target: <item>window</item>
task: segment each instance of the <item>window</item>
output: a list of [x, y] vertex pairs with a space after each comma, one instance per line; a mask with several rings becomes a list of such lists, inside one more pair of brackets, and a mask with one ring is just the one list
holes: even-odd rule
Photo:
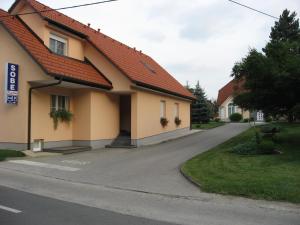
[[234, 104], [233, 103], [229, 103], [231, 104], [228, 104], [228, 116], [233, 115], [231, 114], [235, 113], [236, 110], [234, 109], [236, 108]]
[[179, 104], [177, 103], [175, 103], [174, 108], [174, 115], [175, 119], [177, 116], [179, 119]]
[[51, 106], [50, 108], [51, 112], [60, 110], [64, 110], [69, 111], [70, 100], [68, 96], [64, 96], [52, 95], [51, 98]]
[[155, 74], [156, 73], [155, 70], [150, 66], [152, 65], [145, 63], [147, 62], [141, 61], [140, 61], [142, 65], [143, 63], [144, 67], [152, 73]]
[[166, 102], [165, 101], [161, 101], [160, 104], [160, 117], [162, 118], [166, 118]]
[[67, 40], [65, 39], [52, 34], [50, 36], [50, 47], [51, 51], [52, 51], [57, 54], [62, 55], [67, 55]]

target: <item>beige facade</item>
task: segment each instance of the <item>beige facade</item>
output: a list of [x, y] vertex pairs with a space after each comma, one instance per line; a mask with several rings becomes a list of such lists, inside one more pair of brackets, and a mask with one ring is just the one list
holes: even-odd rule
[[[247, 110], [241, 109], [240, 107], [233, 105], [233, 96], [229, 96], [219, 107], [219, 118], [223, 121], [227, 121], [231, 120], [229, 118], [232, 112], [233, 113], [239, 113], [242, 115], [243, 119], [249, 119], [250, 117], [250, 112]], [[231, 110], [231, 106], [233, 107]]]
[[[55, 87], [51, 87], [33, 91], [32, 100], [31, 131], [31, 143], [36, 139], [43, 139], [46, 147], [77, 145], [87, 145], [97, 148], [103, 147], [117, 137], [122, 129], [126, 130], [131, 134], [132, 143], [139, 145], [139, 140], [152, 137], [190, 127], [190, 100], [144, 88], [138, 88], [111, 62], [92, 46], [79, 37], [48, 24], [37, 14], [33, 14], [22, 17], [23, 21], [42, 39], [45, 45], [49, 47], [49, 38], [52, 33], [67, 40], [67, 56], [80, 60], [87, 57], [95, 67], [105, 75], [112, 83], [114, 89], [108, 90], [98, 89], [84, 85], [65, 82]], [[0, 95], [0, 148], [26, 149], [28, 130], [28, 92], [33, 82], [35, 83], [56, 82], [53, 78], [48, 76], [12, 36], [0, 24], [0, 87], [4, 94], [5, 63], [14, 63], [19, 65], [19, 100], [17, 105], [5, 105], [3, 94]], [[56, 129], [50, 115], [51, 95], [68, 96], [70, 100], [70, 109], [74, 118], [68, 123], [60, 121]], [[166, 101], [166, 117], [169, 121], [168, 125], [164, 127], [160, 124], [160, 101]], [[13, 10], [17, 12], [26, 12], [31, 11], [30, 7], [20, 5]], [[179, 110], [179, 117], [182, 122], [178, 127], [175, 123], [176, 110]]]

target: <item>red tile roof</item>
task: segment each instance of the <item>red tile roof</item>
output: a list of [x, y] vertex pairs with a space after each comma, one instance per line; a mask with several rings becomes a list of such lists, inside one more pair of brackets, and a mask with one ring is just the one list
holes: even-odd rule
[[[138, 85], [145, 86], [162, 91], [188, 98], [194, 98], [194, 96], [185, 88], [163, 68], [156, 62], [152, 58], [113, 39], [59, 12], [55, 11], [41, 12], [40, 15], [45, 19], [53, 21], [85, 35], [87, 36], [88, 41], [110, 60], [121, 71], [134, 83]], [[34, 0], [26, 0], [37, 12], [52, 9]]]
[[90, 63], [77, 60], [55, 54], [50, 52], [49, 50], [42, 42], [21, 20], [16, 17], [6, 17], [10, 14], [0, 9], [0, 24], [3, 24], [4, 26], [9, 32], [24, 48], [43, 69], [46, 73], [52, 76], [58, 77], [62, 77], [66, 80], [69, 80], [75, 82], [87, 84], [92, 86], [105, 88], [108, 89], [112, 88], [111, 83], [97, 70], [93, 67]]
[[239, 90], [241, 90], [243, 83], [242, 81], [238, 81], [234, 79], [232, 80], [219, 90], [217, 101], [217, 104], [220, 105], [224, 102], [225, 102], [228, 97], [232, 96]]

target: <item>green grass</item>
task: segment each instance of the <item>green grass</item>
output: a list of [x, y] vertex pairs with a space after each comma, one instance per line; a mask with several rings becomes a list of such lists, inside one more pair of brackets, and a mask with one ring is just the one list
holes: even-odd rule
[[210, 129], [215, 128], [221, 126], [225, 124], [225, 122], [219, 122], [211, 121], [211, 122], [204, 124], [192, 124], [192, 129]]
[[2, 161], [6, 159], [7, 158], [20, 157], [24, 157], [25, 155], [24, 153], [20, 151], [6, 150], [0, 150], [0, 161]]
[[200, 185], [202, 191], [233, 195], [243, 196], [258, 199], [285, 201], [296, 203], [300, 203], [300, 124], [279, 124], [283, 128], [277, 137], [276, 146], [283, 154], [273, 155], [266, 155], [244, 156], [235, 154], [230, 152], [233, 146], [246, 141], [255, 135], [253, 128], [208, 151], [193, 158], [185, 163], [182, 167], [182, 171]]

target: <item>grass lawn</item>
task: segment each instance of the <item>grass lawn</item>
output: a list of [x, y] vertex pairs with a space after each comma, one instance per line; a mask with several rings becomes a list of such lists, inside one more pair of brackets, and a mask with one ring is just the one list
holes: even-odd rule
[[182, 167], [182, 171], [191, 178], [194, 182], [198, 183], [203, 191], [225, 194], [243, 196], [252, 198], [283, 201], [287, 201], [295, 203], [300, 203], [300, 124], [279, 124], [282, 128], [281, 132], [278, 134], [276, 148], [284, 154], [272, 155], [266, 155], [244, 156], [229, 152], [233, 146], [248, 140], [255, 135], [253, 128], [208, 151], [197, 156], [186, 162]]
[[23, 157], [26, 155], [23, 152], [10, 150], [0, 150], [0, 161], [2, 161], [6, 159], [6, 158], [15, 157]]
[[211, 121], [211, 122], [204, 124], [192, 124], [192, 129], [210, 129], [221, 126], [225, 124], [225, 122], [219, 122]]

